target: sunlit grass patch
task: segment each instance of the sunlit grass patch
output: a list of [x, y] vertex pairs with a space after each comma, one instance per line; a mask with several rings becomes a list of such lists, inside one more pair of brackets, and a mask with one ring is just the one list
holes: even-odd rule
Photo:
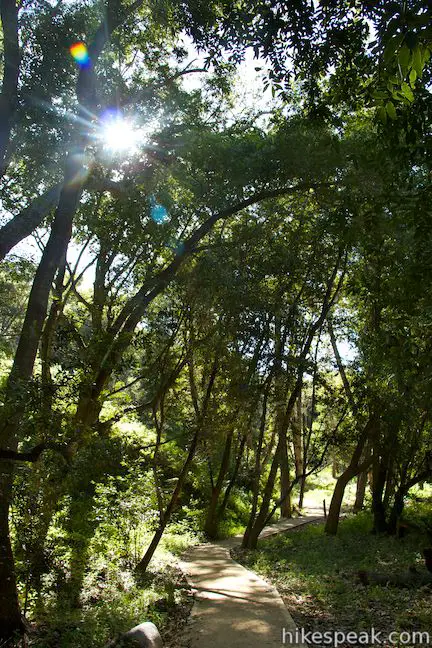
[[249, 568], [256, 571], [273, 582], [283, 597], [298, 627], [321, 631], [348, 630], [358, 631], [372, 627], [388, 632], [407, 629], [430, 630], [432, 615], [432, 591], [428, 588], [410, 589], [376, 586], [365, 587], [358, 582], [357, 571], [364, 570], [385, 573], [405, 573], [412, 564], [419, 570], [425, 570], [421, 554], [422, 549], [427, 543], [427, 536], [416, 529], [402, 539], [371, 535], [371, 517], [365, 513], [342, 521], [338, 535], [334, 537], [325, 536], [323, 524], [312, 524], [261, 542], [257, 551], [246, 553], [240, 552], [239, 559]]

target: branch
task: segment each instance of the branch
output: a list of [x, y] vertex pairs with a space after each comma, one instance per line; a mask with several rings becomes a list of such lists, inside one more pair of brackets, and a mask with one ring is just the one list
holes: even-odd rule
[[[36, 198], [29, 206], [25, 208], [0, 228], [0, 261], [22, 240], [31, 234], [43, 221], [52, 209], [57, 206], [63, 185], [61, 181]], [[123, 182], [117, 182], [106, 179], [99, 182], [91, 179], [86, 187], [91, 191], [108, 192], [115, 194], [120, 194], [125, 190], [125, 186]]]
[[108, 0], [106, 4], [105, 13], [105, 18], [100, 24], [88, 49], [91, 64], [86, 67], [82, 67], [78, 75], [77, 88], [77, 98], [83, 108], [89, 110], [95, 110], [97, 106], [95, 91], [95, 75], [94, 68], [97, 61], [112, 33], [125, 22], [127, 18], [140, 8], [144, 4], [144, 0], [136, 0], [128, 7], [118, 9], [118, 0]]
[[62, 187], [62, 183], [58, 183], [33, 201], [33, 203], [7, 222], [0, 230], [0, 261], [4, 258], [9, 251], [23, 239], [30, 235], [42, 222], [49, 212], [57, 205]]
[[68, 450], [66, 446], [62, 446], [54, 443], [41, 443], [26, 452], [19, 452], [11, 450], [0, 449], [0, 460], [26, 462], [36, 462], [44, 451], [51, 450], [60, 453], [68, 462], [69, 460]]
[[200, 226], [193, 233], [185, 242], [182, 249], [182, 253], [177, 255], [171, 263], [154, 277], [145, 283], [141, 288], [127, 303], [115, 321], [110, 332], [114, 335], [118, 334], [124, 326], [127, 331], [132, 331], [140, 319], [148, 304], [171, 282], [179, 268], [190, 255], [195, 251], [198, 244], [212, 229], [215, 224], [220, 220], [228, 218], [261, 201], [295, 193], [300, 190], [309, 189], [317, 186], [309, 183], [300, 183], [293, 187], [285, 187], [272, 190], [267, 189], [256, 193], [252, 196], [211, 216]]
[[348, 378], [347, 377], [337, 345], [337, 341], [334, 332], [333, 326], [330, 320], [328, 320], [328, 328], [330, 336], [331, 343], [338, 368], [351, 409], [355, 417], [357, 417], [359, 412], [358, 407], [355, 401]]

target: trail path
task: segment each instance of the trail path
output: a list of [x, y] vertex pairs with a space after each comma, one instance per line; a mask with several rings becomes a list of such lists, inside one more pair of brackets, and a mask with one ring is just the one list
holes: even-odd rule
[[[295, 631], [295, 624], [276, 589], [261, 578], [231, 559], [229, 549], [240, 544], [242, 535], [212, 544], [204, 544], [193, 547], [184, 554], [182, 561], [182, 567], [186, 574], [188, 581], [195, 590], [195, 602], [182, 645], [191, 648], [261, 648], [266, 647], [281, 648], [283, 627], [287, 631]], [[309, 508], [302, 517], [281, 521], [264, 529], [260, 535], [260, 539], [268, 537], [323, 518], [319, 509]]]

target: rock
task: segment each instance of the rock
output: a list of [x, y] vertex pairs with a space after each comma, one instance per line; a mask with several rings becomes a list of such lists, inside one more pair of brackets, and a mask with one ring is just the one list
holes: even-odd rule
[[133, 628], [122, 636], [124, 646], [125, 645], [137, 646], [141, 648], [163, 648], [162, 639], [156, 626], [151, 622], [145, 622]]

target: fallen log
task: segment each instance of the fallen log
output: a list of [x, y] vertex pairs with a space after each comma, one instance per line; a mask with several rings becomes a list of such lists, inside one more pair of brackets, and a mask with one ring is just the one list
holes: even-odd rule
[[409, 588], [417, 588], [432, 585], [432, 574], [425, 572], [418, 572], [415, 568], [411, 568], [407, 573], [401, 574], [394, 573], [388, 574], [374, 572], [370, 572], [363, 570], [357, 571], [357, 576], [361, 584], [366, 586], [373, 585], [378, 585], [386, 587]]

